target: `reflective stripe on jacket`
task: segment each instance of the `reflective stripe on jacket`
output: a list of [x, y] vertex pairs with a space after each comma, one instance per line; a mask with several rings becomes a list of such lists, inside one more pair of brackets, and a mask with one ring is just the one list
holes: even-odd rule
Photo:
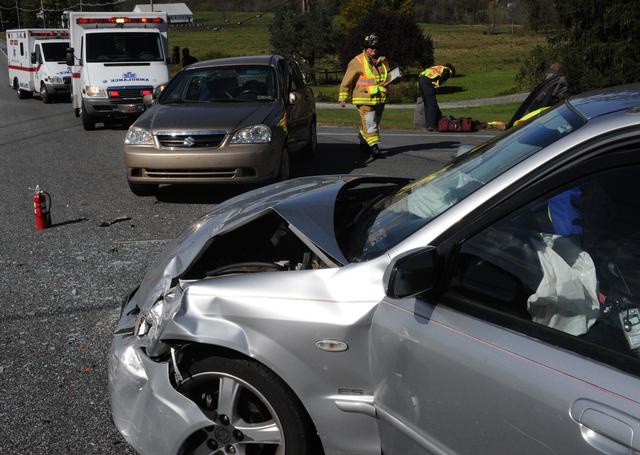
[[384, 62], [378, 65], [371, 65], [368, 56], [363, 52], [350, 61], [340, 87], [339, 96], [339, 101], [345, 101], [351, 98], [353, 104], [358, 105], [371, 105], [384, 104], [386, 101], [386, 87], [382, 84], [387, 81], [388, 75], [388, 71]]
[[419, 75], [431, 79], [432, 84], [436, 87], [439, 87], [440, 83], [440, 79], [443, 74], [445, 70], [450, 71], [450, 69], [443, 65], [439, 65], [431, 67], [424, 70]]

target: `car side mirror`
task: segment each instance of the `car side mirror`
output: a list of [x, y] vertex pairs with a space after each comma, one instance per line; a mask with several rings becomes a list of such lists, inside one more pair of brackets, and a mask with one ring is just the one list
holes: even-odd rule
[[436, 248], [432, 246], [412, 250], [402, 254], [393, 259], [384, 276], [386, 296], [397, 299], [411, 297], [431, 290], [435, 287], [438, 277], [438, 269], [437, 265], [438, 259]]
[[65, 57], [65, 61], [67, 66], [74, 66], [74, 49], [72, 48], [67, 48]]
[[154, 100], [158, 98], [162, 93], [166, 87], [166, 85], [160, 85], [156, 87], [153, 92], [153, 98]]
[[31, 60], [31, 64], [36, 64], [37, 62], [37, 57], [35, 52], [32, 52], [30, 55]]
[[288, 100], [291, 105], [295, 104], [297, 97], [295, 92], [290, 92], [289, 95]]
[[146, 108], [150, 107], [153, 103], [154, 101], [154, 97], [152, 94], [148, 94], [143, 96], [143, 104], [145, 107]]

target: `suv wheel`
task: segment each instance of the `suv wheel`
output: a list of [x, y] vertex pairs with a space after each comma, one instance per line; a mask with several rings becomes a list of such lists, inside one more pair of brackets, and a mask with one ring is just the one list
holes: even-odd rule
[[290, 177], [290, 155], [287, 147], [285, 146], [282, 153], [282, 157], [277, 180], [280, 181], [288, 180]]
[[317, 130], [316, 119], [314, 118], [311, 122], [309, 126], [309, 134], [307, 144], [302, 152], [302, 156], [306, 158], [312, 158], [316, 155], [317, 151]]

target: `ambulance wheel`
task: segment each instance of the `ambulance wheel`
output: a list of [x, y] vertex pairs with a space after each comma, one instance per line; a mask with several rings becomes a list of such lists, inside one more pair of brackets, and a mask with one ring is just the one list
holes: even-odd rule
[[47, 104], [51, 103], [51, 99], [49, 94], [44, 83], [42, 83], [40, 87], [40, 97], [42, 102], [46, 104]]
[[19, 84], [17, 78], [15, 78], [13, 82], [13, 89], [16, 90], [17, 96], [20, 99], [25, 99], [29, 97], [30, 93], [19, 88]]
[[132, 193], [138, 196], [151, 196], [155, 195], [158, 189], [158, 184], [140, 184], [129, 181], [128, 182], [129, 187]]
[[95, 130], [95, 123], [96, 123], [95, 119], [91, 115], [86, 112], [86, 109], [83, 108], [81, 112], [81, 118], [84, 130], [90, 131]]

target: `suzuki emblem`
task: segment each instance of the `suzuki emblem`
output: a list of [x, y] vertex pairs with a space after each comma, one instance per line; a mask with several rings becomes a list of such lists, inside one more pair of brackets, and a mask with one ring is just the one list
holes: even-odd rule
[[195, 146], [195, 141], [193, 137], [190, 136], [183, 140], [183, 145], [190, 147], [192, 147], [194, 144]]

